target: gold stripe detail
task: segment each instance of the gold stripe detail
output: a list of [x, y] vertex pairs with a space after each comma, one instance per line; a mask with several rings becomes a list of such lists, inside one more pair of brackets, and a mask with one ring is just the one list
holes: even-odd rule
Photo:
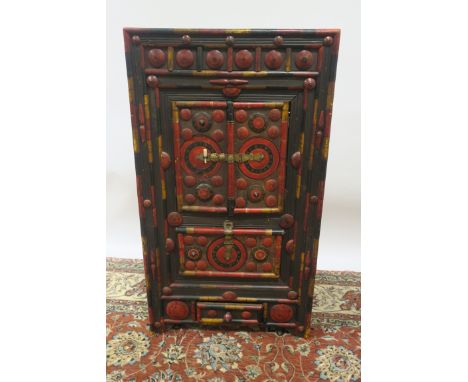
[[134, 99], [133, 97], [134, 91], [133, 78], [131, 77], [128, 78], [128, 83], [129, 99], [130, 103], [133, 103]]
[[203, 324], [214, 325], [223, 323], [224, 321], [223, 319], [219, 319], [213, 318], [212, 319], [208, 318], [201, 318], [200, 322]]
[[225, 33], [229, 33], [242, 34], [247, 34], [251, 32], [251, 29], [225, 29]]
[[[299, 199], [300, 197], [301, 185], [301, 175], [298, 174], [297, 176], [296, 193], [296, 199]], [[304, 133], [301, 133], [299, 143], [299, 151], [301, 154], [302, 156], [304, 145]]]
[[133, 144], [134, 152], [137, 153], [139, 153], [140, 149], [139, 148], [139, 140], [138, 131], [136, 127], [134, 127], [132, 128]]
[[[304, 252], [301, 253], [301, 258], [300, 273], [299, 273], [302, 278], [303, 282], [304, 282], [303, 276], [304, 262]], [[302, 286], [302, 284], [298, 291], [298, 298], [300, 301], [301, 296]]]
[[148, 121], [150, 117], [149, 106], [149, 98], [147, 94], [145, 94], [144, 97], [144, 107], [145, 117]]
[[327, 137], [325, 137], [323, 141], [322, 152], [322, 158], [325, 160], [327, 160], [328, 156], [329, 144], [329, 138]]
[[287, 122], [288, 121], [289, 113], [289, 105], [286, 101], [285, 103], [282, 103], [282, 120], [283, 122]]
[[285, 71], [288, 72], [291, 70], [291, 48], [287, 48], [286, 51], [286, 56]]
[[328, 110], [332, 110], [333, 106], [334, 90], [334, 82], [330, 82], [328, 85], [327, 94], [327, 98], [326, 107]]
[[173, 70], [174, 60], [174, 48], [172, 47], [168, 47], [168, 70], [171, 71]]
[[153, 148], [151, 140], [147, 141], [148, 155], [148, 161], [151, 165], [153, 162]]

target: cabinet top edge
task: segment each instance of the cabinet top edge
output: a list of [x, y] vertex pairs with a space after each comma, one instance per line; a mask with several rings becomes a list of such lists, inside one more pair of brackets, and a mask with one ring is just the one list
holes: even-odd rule
[[342, 30], [337, 28], [325, 29], [201, 29], [193, 28], [195, 29], [187, 28], [150, 28], [128, 27], [124, 27], [123, 31], [130, 34], [136, 33], [143, 34], [173, 35], [177, 35], [183, 33], [189, 33], [197, 35], [222, 35], [226, 34], [239, 35], [274, 35], [278, 34], [302, 36], [318, 36], [339, 35]]

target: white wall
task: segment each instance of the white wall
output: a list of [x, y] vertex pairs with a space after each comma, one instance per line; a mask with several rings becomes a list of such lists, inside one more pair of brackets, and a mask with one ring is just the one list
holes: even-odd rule
[[141, 258], [141, 247], [135, 183], [133, 153], [128, 100], [122, 31], [123, 26], [140, 27], [183, 28], [341, 28], [342, 32], [337, 74], [327, 179], [318, 264], [319, 269], [360, 270], [360, 0], [317, 0], [301, 3], [296, 1], [276, 2], [235, 1], [235, 11], [230, 12], [228, 2], [214, 1], [198, 1], [112, 0], [107, 2], [107, 228], [107, 256]]

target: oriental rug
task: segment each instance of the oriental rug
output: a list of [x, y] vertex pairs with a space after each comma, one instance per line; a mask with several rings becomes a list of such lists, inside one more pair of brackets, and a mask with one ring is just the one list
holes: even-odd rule
[[107, 258], [107, 381], [152, 382], [166, 381], [211, 382], [279, 382], [292, 381], [319, 382], [323, 381], [340, 382], [360, 381], [361, 368], [360, 325], [360, 272], [318, 271], [314, 296], [312, 331], [310, 338], [306, 340], [286, 333], [253, 330], [239, 331], [211, 330], [199, 328], [171, 329], [161, 334], [153, 334], [146, 325], [147, 307], [142, 260]]

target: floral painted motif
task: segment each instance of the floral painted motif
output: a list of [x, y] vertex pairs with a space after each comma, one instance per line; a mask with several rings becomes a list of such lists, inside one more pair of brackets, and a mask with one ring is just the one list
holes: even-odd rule
[[221, 333], [217, 333], [209, 337], [204, 337], [203, 342], [198, 344], [198, 348], [195, 352], [194, 355], [198, 363], [210, 370], [218, 370], [222, 372], [232, 369], [238, 369], [238, 361], [241, 361], [242, 355], [241, 346], [234, 337], [231, 337]]
[[179, 363], [179, 360], [181, 360], [185, 357], [185, 353], [183, 351], [183, 347], [179, 345], [177, 345], [171, 344], [168, 349], [164, 352], [162, 352], [162, 353], [164, 357], [164, 362], [170, 364]]
[[308, 356], [310, 352], [310, 347], [308, 343], [307, 342], [303, 342], [305, 343], [298, 344], [295, 349], [301, 356]]
[[127, 373], [123, 370], [116, 370], [109, 374], [107, 374], [106, 382], [123, 382], [126, 374]]
[[320, 373], [320, 378], [332, 382], [342, 382], [357, 381], [360, 376], [360, 362], [359, 358], [355, 356], [353, 352], [342, 346], [328, 346], [324, 349], [317, 350], [319, 356], [315, 362], [317, 369]]
[[253, 380], [255, 379], [262, 374], [262, 371], [260, 367], [256, 365], [250, 365], [246, 366], [246, 374], [247, 378]]
[[133, 331], [127, 331], [127, 332], [114, 335], [107, 345], [107, 365], [124, 366], [128, 364], [132, 365], [139, 361], [142, 356], [146, 355], [150, 346], [149, 338], [144, 333]]

